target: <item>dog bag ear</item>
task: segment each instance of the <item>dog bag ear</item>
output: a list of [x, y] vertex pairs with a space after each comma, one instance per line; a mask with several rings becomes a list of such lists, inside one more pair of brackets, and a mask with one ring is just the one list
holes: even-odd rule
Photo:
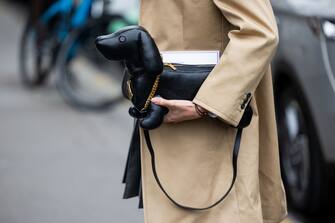
[[146, 32], [141, 32], [140, 39], [140, 44], [142, 61], [144, 66], [144, 70], [150, 75], [157, 75], [162, 73], [163, 69], [163, 63], [158, 49], [154, 41], [150, 35]]

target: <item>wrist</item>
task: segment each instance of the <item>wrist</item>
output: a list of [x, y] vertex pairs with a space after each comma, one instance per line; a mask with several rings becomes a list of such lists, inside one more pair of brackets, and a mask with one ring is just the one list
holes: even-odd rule
[[201, 112], [203, 112], [207, 115], [204, 115], [211, 118], [215, 118], [219, 117], [215, 114], [202, 107], [201, 106], [196, 104], [196, 103], [193, 102], [194, 106], [197, 106]]
[[194, 103], [193, 102], [195, 110], [197, 114], [201, 117], [205, 117], [208, 116], [208, 111], [202, 107]]

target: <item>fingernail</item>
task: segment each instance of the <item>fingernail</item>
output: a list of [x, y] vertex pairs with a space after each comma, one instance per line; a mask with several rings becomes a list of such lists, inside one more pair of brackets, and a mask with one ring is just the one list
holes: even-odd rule
[[158, 103], [159, 102], [159, 98], [155, 97], [156, 98], [152, 98], [151, 101], [154, 103]]

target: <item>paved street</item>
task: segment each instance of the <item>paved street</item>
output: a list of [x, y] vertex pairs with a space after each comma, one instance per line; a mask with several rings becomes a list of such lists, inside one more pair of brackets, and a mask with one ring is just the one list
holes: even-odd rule
[[0, 223], [74, 223], [111, 222], [138, 223], [143, 222], [142, 211], [137, 209], [138, 199], [122, 200], [123, 187], [121, 183], [132, 122], [127, 113], [127, 104], [122, 104], [110, 112], [94, 114], [77, 112], [65, 104], [52, 84], [34, 91], [29, 91], [22, 88], [18, 79], [17, 62], [17, 47], [22, 28], [24, 16], [20, 8], [0, 2], [0, 129]]

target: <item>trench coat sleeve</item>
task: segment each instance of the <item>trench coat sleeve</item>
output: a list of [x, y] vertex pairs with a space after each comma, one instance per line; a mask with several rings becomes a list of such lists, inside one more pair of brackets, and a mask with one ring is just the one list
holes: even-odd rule
[[272, 9], [269, 0], [212, 0], [221, 12], [224, 18], [235, 27], [228, 34], [229, 42], [223, 52], [219, 62], [206, 79], [199, 90], [193, 102], [203, 107], [229, 124], [236, 127], [241, 119], [244, 110], [247, 104], [250, 100], [264, 74], [268, 70], [270, 62], [278, 44], [278, 33], [276, 24]]

